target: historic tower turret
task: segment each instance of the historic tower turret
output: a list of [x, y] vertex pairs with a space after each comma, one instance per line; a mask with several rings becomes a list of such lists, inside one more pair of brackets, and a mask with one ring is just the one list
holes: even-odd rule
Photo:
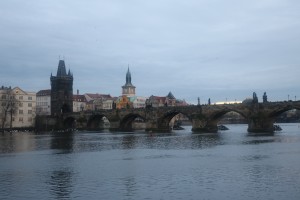
[[135, 89], [136, 87], [132, 85], [131, 80], [131, 74], [128, 66], [128, 70], [126, 76], [126, 82], [124, 86], [122, 86], [122, 95], [127, 96], [135, 96]]
[[66, 69], [64, 60], [59, 60], [59, 62], [56, 76], [51, 75], [50, 79], [51, 83], [51, 115], [56, 116], [64, 113], [68, 113], [73, 111], [73, 74], [71, 74], [70, 70], [69, 70], [67, 75], [66, 70]]

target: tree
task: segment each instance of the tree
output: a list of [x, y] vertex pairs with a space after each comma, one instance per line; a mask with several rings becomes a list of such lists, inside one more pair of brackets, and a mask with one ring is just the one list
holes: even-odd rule
[[7, 87], [2, 87], [0, 91], [0, 110], [1, 128], [4, 133], [4, 129], [6, 128], [7, 124], [8, 117], [10, 117], [9, 122], [9, 126], [11, 130], [12, 127], [13, 115], [17, 109], [18, 107], [18, 102], [14, 93], [10, 86], [8, 89]]

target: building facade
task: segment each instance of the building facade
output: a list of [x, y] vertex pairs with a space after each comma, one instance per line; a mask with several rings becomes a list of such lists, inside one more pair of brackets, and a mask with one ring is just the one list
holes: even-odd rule
[[51, 75], [50, 79], [51, 83], [51, 115], [56, 116], [64, 113], [68, 113], [73, 111], [73, 76], [70, 71], [67, 74], [64, 60], [59, 60], [59, 62], [56, 76]]
[[0, 114], [1, 128], [5, 129], [10, 128], [23, 128], [34, 127], [35, 123], [36, 109], [36, 92], [27, 92], [18, 87], [12, 88], [2, 87], [0, 90], [1, 101], [0, 106], [1, 104]]
[[116, 102], [116, 108], [119, 109], [124, 109], [133, 108], [133, 103], [131, 99], [132, 98], [125, 95], [123, 95], [119, 97], [118, 98]]
[[85, 96], [87, 103], [86, 110], [94, 111], [99, 110], [108, 109], [112, 109], [113, 107], [113, 105], [116, 100], [117, 99], [113, 97], [109, 94], [100, 94], [96, 93], [96, 94], [91, 93], [87, 93], [83, 95]]
[[51, 115], [51, 90], [49, 89], [45, 90], [41, 90], [37, 92], [36, 97], [36, 114], [39, 115]]
[[148, 99], [147, 97], [135, 96], [136, 97], [132, 98], [133, 106], [135, 108], [145, 108], [146, 106], [146, 100]]
[[188, 105], [185, 100], [176, 99], [172, 93], [173, 92], [169, 92], [167, 96], [153, 96], [153, 95], [148, 98], [150, 99], [147, 99], [147, 103], [146, 101], [147, 106], [155, 107], [172, 106], [186, 106]]
[[77, 95], [73, 95], [73, 112], [81, 112], [86, 110], [87, 105], [87, 101], [84, 95], [75, 94]]

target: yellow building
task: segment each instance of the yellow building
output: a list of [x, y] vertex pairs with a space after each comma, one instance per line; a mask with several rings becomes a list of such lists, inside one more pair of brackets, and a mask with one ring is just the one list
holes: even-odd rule
[[5, 87], [1, 87], [0, 92], [0, 102], [1, 100], [0, 107], [1, 105], [0, 114], [1, 128], [21, 128], [34, 127], [35, 123], [36, 109], [36, 92], [28, 92], [24, 91], [18, 87], [13, 88], [13, 89]]
[[133, 108], [133, 102], [130, 101], [130, 97], [128, 97], [124, 95], [122, 96], [117, 99], [116, 106], [117, 109], [129, 108]]

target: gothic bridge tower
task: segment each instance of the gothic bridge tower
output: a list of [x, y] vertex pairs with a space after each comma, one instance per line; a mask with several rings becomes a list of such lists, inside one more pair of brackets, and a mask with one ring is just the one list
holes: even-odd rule
[[131, 74], [128, 66], [128, 70], [126, 76], [126, 82], [124, 86], [122, 86], [122, 95], [125, 96], [135, 96], [135, 88], [136, 88], [131, 82]]
[[69, 70], [67, 75], [66, 70], [66, 69], [64, 60], [59, 60], [59, 62], [56, 76], [51, 75], [50, 79], [51, 83], [51, 115], [56, 116], [66, 113], [69, 113], [73, 111], [73, 104], [72, 100], [73, 96], [73, 74], [71, 74], [70, 70]]

